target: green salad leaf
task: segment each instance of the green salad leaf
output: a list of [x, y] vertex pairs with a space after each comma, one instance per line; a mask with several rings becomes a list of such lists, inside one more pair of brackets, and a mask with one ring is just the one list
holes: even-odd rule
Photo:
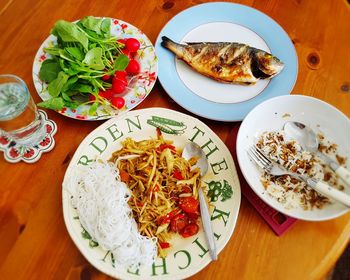
[[109, 19], [103, 19], [101, 23], [101, 31], [106, 34], [110, 34], [110, 29], [111, 23]]
[[56, 110], [61, 110], [65, 105], [65, 104], [62, 97], [57, 97], [38, 103], [37, 105], [44, 108]]
[[116, 59], [114, 63], [114, 71], [120, 71], [124, 70], [127, 66], [129, 62], [129, 58], [126, 55], [122, 54], [120, 55], [116, 58]]
[[[52, 98], [37, 105], [41, 107], [57, 110], [67, 107], [73, 109], [83, 104], [91, 104], [89, 115], [96, 115], [97, 108], [102, 104], [105, 109], [106, 100], [102, 99], [98, 94], [100, 90], [104, 91], [112, 87], [111, 81], [101, 80], [104, 75], [112, 75], [117, 71], [125, 70], [129, 62], [129, 58], [121, 52], [120, 45], [117, 41], [119, 39], [110, 35], [111, 24], [111, 19], [107, 18], [99, 18], [88, 16], [75, 23], [62, 20], [57, 21], [50, 32], [57, 38], [57, 42], [43, 50], [51, 56], [42, 63], [39, 73], [39, 78], [48, 83], [48, 92]], [[91, 93], [95, 96], [94, 100], [88, 100]]]
[[[93, 31], [100, 35], [101, 34], [103, 33], [106, 27], [104, 26], [103, 30], [102, 28], [102, 24], [104, 20], [105, 19], [100, 18], [96, 18], [91, 16], [88, 16], [81, 20], [81, 23], [85, 28]], [[108, 21], [109, 26], [110, 25], [110, 21]]]
[[67, 47], [66, 46], [65, 51], [68, 53], [74, 58], [80, 61], [84, 59], [84, 53], [80, 48], [76, 47]]
[[99, 104], [100, 103], [96, 102], [94, 103], [93, 103], [89, 110], [89, 115], [96, 115], [96, 111], [99, 105]]
[[55, 79], [50, 83], [49, 82], [48, 90], [49, 94], [53, 97], [55, 97], [59, 96], [60, 93], [65, 84], [68, 80], [69, 76], [62, 71], [61, 70], [58, 74], [57, 78]]
[[58, 74], [61, 70], [61, 68], [58, 61], [54, 59], [46, 59], [42, 64], [42, 65], [39, 72], [39, 78], [44, 81], [49, 83], [56, 79], [58, 75]]
[[62, 20], [58, 20], [60, 21], [57, 21], [54, 27], [51, 32], [54, 36], [59, 37], [64, 42], [79, 42], [87, 51], [89, 42], [88, 38], [84, 32], [78, 28], [78, 26], [74, 23], [69, 22]]
[[89, 66], [93, 69], [99, 70], [103, 70], [105, 67], [102, 58], [103, 53], [102, 48], [96, 47], [92, 49], [91, 49], [87, 52], [83, 61], [82, 62]]

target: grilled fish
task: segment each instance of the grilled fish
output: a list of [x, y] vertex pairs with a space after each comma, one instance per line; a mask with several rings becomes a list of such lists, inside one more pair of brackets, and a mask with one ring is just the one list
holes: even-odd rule
[[174, 53], [177, 57], [185, 62], [199, 73], [216, 80], [220, 82], [238, 84], [254, 84], [260, 79], [270, 79], [282, 71], [284, 64], [276, 57], [262, 50], [254, 48], [244, 44], [239, 43], [219, 42], [194, 43], [178, 44], [167, 37], [163, 35], [161, 45]]

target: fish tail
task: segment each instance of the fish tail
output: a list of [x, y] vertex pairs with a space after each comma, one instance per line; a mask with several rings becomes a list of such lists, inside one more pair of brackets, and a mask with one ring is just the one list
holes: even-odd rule
[[168, 49], [178, 56], [180, 59], [183, 55], [184, 49], [184, 45], [179, 44], [173, 41], [169, 38], [165, 36], [162, 36], [162, 39], [161, 46]]

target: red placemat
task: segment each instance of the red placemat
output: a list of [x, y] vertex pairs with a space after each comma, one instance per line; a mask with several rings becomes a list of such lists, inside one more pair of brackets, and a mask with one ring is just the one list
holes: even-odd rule
[[232, 129], [228, 138], [226, 144], [231, 153], [236, 164], [236, 167], [240, 182], [242, 194], [252, 205], [269, 225], [275, 233], [276, 235], [280, 236], [290, 228], [297, 220], [281, 213], [272, 208], [259, 198], [255, 193], [250, 187], [244, 178], [243, 174], [242, 174], [238, 163], [236, 151], [236, 142], [237, 134], [241, 123], [237, 123]]

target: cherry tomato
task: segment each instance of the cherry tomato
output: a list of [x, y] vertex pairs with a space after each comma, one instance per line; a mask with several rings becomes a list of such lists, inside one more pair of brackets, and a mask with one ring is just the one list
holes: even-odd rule
[[183, 180], [184, 179], [180, 170], [176, 169], [173, 171], [172, 177], [179, 180]]
[[166, 242], [159, 242], [160, 247], [163, 249], [169, 248], [170, 247], [170, 243]]
[[183, 230], [181, 233], [182, 237], [186, 238], [194, 235], [198, 233], [199, 229], [199, 226], [196, 224], [188, 224]]
[[172, 219], [170, 223], [170, 227], [171, 231], [181, 233], [184, 228], [189, 224], [187, 216], [184, 214], [178, 214]]
[[106, 74], [107, 75], [102, 76], [101, 80], [102, 79], [104, 81], [108, 81], [109, 80], [111, 76]]
[[95, 101], [96, 99], [96, 97], [92, 94], [90, 94], [89, 97], [89, 101]]
[[132, 53], [133, 52], [137, 52], [137, 51], [140, 47], [140, 43], [137, 39], [133, 38], [128, 38], [126, 41], [125, 45], [127, 50]]
[[180, 197], [179, 202], [179, 206], [184, 212], [189, 213], [198, 213], [199, 201], [192, 196], [189, 197]]
[[126, 72], [131, 74], [135, 74], [139, 73], [140, 69], [140, 65], [139, 64], [136, 60], [132, 59], [129, 62], [129, 63], [126, 69]]
[[112, 105], [118, 108], [119, 109], [123, 108], [125, 104], [125, 102], [124, 98], [120, 97], [113, 97], [111, 101]]
[[189, 223], [195, 223], [199, 216], [199, 213], [187, 213], [187, 215], [189, 219]]
[[179, 210], [174, 210], [165, 215], [159, 218], [159, 224], [165, 224], [170, 222], [179, 212]]
[[119, 94], [123, 93], [125, 91], [126, 87], [125, 81], [124, 83], [123, 81], [117, 79], [113, 79], [112, 85], [112, 89], [114, 93]]

